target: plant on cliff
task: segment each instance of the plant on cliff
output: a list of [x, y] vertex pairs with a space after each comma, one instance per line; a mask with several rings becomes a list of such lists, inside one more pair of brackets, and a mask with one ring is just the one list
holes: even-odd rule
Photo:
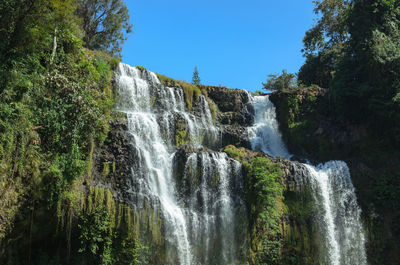
[[110, 249], [112, 240], [111, 239], [111, 226], [112, 224], [109, 218], [108, 212], [102, 207], [97, 207], [93, 212], [81, 214], [78, 226], [80, 236], [79, 236], [81, 247], [78, 252], [80, 252], [90, 257], [91, 257], [93, 263], [100, 264], [110, 264]]
[[281, 218], [284, 214], [283, 193], [285, 186], [282, 179], [282, 174], [281, 165], [276, 163], [272, 163], [266, 155], [249, 151], [244, 148], [238, 148], [232, 145], [224, 147], [224, 151], [231, 157], [243, 163], [245, 176], [244, 179], [244, 189], [246, 200], [248, 204], [249, 226], [250, 245], [249, 250], [249, 264], [281, 264], [281, 251], [282, 243]]
[[250, 204], [250, 222], [252, 229], [251, 233], [252, 237], [252, 250], [255, 256], [256, 264], [279, 264], [281, 243], [280, 218], [283, 214], [282, 203], [284, 186], [281, 179], [282, 173], [279, 164], [274, 164], [264, 157], [257, 157], [250, 160], [245, 166], [247, 172], [246, 189], [246, 194], [247, 200]]
[[263, 84], [263, 88], [270, 91], [289, 91], [296, 88], [295, 74], [287, 73], [287, 71], [286, 70], [282, 70], [282, 74], [280, 75], [272, 74], [268, 75], [268, 78], [266, 83], [261, 83]]
[[392, 0], [381, 0], [377, 1], [359, 0], [348, 1], [342, 0], [315, 1], [316, 7], [314, 12], [320, 16], [316, 25], [305, 34], [303, 50], [306, 60], [299, 73], [299, 81], [306, 85], [316, 84], [328, 88], [332, 91], [335, 115], [344, 117], [354, 123], [365, 124], [373, 131], [379, 133], [384, 132], [384, 139], [394, 139], [393, 144], [400, 145], [400, 132], [398, 124], [400, 105], [398, 104], [400, 80], [400, 2]]
[[197, 67], [197, 65], [194, 69], [192, 80], [192, 84], [196, 85], [200, 85], [200, 80], [198, 71]]
[[193, 100], [198, 101], [200, 96], [201, 92], [198, 86], [189, 83], [184, 81], [176, 80], [174, 79], [158, 73], [156, 73], [157, 76], [162, 84], [166, 86], [173, 87], [177, 87], [182, 88], [185, 96], [185, 100], [187, 108], [191, 111], [193, 104]]

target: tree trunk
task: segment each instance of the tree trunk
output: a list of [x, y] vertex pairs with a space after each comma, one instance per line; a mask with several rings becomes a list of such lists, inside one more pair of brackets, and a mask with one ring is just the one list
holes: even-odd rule
[[53, 48], [50, 60], [50, 65], [52, 65], [56, 54], [57, 44], [57, 27], [55, 27], [54, 31], [53, 44]]

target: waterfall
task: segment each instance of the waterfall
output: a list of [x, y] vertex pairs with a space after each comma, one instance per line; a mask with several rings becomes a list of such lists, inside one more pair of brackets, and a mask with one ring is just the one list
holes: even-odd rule
[[163, 86], [155, 74], [146, 70], [141, 70], [121, 63], [115, 77], [118, 91], [118, 103], [116, 108], [128, 116], [128, 130], [132, 137], [135, 161], [132, 166], [131, 187], [129, 197], [135, 207], [146, 207], [149, 203], [154, 209], [158, 208], [161, 212], [165, 239], [166, 256], [163, 264], [179, 264], [183, 265], [198, 264], [238, 264], [240, 248], [246, 243], [243, 239], [237, 244], [237, 227], [236, 216], [244, 215], [244, 204], [241, 199], [242, 183], [241, 165], [235, 160], [228, 158], [226, 154], [212, 151], [194, 151], [183, 156], [184, 169], [182, 173], [174, 167], [174, 162], [177, 158], [177, 127], [181, 128], [185, 133], [184, 137], [194, 149], [205, 146], [212, 148], [219, 145], [219, 129], [214, 125], [208, 103], [202, 94], [195, 103], [191, 112], [185, 106], [185, 97], [182, 89]]
[[199, 153], [192, 153], [188, 158], [185, 167], [185, 172], [183, 181], [186, 182], [185, 188], [190, 189], [187, 200], [190, 218], [190, 227], [191, 241], [195, 250], [198, 252], [197, 264], [237, 264], [239, 245], [235, 242], [240, 242], [238, 239], [246, 234], [238, 233], [236, 227], [244, 225], [236, 222], [236, 216], [245, 213], [239, 211], [244, 209], [244, 204], [241, 198], [242, 189], [241, 182], [242, 184], [241, 164], [230, 158], [224, 153], [214, 152], [201, 152]]
[[281, 135], [279, 131], [279, 127], [278, 123], [276, 119], [276, 114], [275, 107], [271, 101], [267, 98], [262, 96], [256, 96], [252, 98], [254, 110], [255, 110], [254, 125], [248, 129], [251, 140], [251, 145], [253, 150], [259, 150], [271, 156], [280, 156], [286, 158], [290, 158], [290, 155], [282, 139]]
[[[349, 170], [345, 162], [339, 161], [331, 161], [326, 163], [315, 166], [308, 164], [304, 164], [309, 172], [311, 186], [318, 213], [317, 220], [322, 239], [321, 264], [338, 265], [366, 265], [367, 261], [365, 247], [365, 237], [360, 217], [361, 211], [357, 203], [354, 187], [352, 183]], [[254, 125], [248, 129], [251, 137], [251, 143], [253, 150], [260, 150], [272, 156], [280, 156], [286, 158], [291, 157], [283, 141], [279, 130], [275, 112], [275, 107], [268, 96], [256, 96], [251, 99], [255, 110], [255, 116]]]

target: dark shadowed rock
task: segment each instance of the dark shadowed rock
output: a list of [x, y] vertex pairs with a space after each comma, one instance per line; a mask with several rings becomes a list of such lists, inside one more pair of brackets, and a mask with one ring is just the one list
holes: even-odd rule
[[100, 147], [95, 148], [93, 156], [93, 160], [92, 177], [94, 181], [93, 185], [105, 187], [111, 189], [114, 195], [119, 201], [123, 201], [125, 196], [124, 191], [128, 190], [131, 184], [129, 176], [131, 175], [135, 152], [133, 144], [133, 136], [128, 133], [128, 122], [126, 117], [122, 118], [118, 118], [110, 123], [110, 130], [104, 144]]

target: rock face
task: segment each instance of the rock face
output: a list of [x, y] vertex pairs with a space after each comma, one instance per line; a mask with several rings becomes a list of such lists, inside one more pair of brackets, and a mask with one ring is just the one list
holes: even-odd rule
[[[339, 160], [345, 161], [349, 165], [353, 183], [356, 189], [358, 200], [362, 210], [367, 233], [367, 248], [370, 264], [398, 264], [400, 260], [400, 235], [397, 222], [393, 220], [400, 217], [400, 208], [396, 205], [388, 206], [388, 197], [382, 196], [381, 190], [387, 191], [400, 183], [395, 172], [399, 172], [399, 157], [393, 147], [382, 145], [380, 136], [372, 135], [366, 124], [356, 124], [345, 117], [336, 117], [331, 94], [325, 89], [317, 87], [310, 87], [298, 91], [286, 92], [275, 92], [270, 95], [270, 99], [276, 107], [278, 120], [283, 137], [290, 151], [300, 157], [316, 161]], [[399, 193], [391, 191], [384, 194], [397, 197]]]
[[343, 119], [334, 119], [332, 114], [334, 110], [331, 101], [331, 96], [328, 90], [315, 86], [296, 91], [286, 92], [279, 91], [272, 93], [269, 97], [276, 107], [277, 117], [283, 137], [290, 151], [296, 155], [319, 161], [323, 161], [335, 159], [343, 159], [347, 156], [357, 155], [360, 151], [357, 145], [367, 135], [366, 130], [363, 126], [354, 124], [347, 120]]
[[125, 191], [129, 190], [132, 184], [130, 182], [131, 178], [128, 178], [132, 171], [133, 160], [135, 159], [133, 144], [133, 137], [128, 132], [127, 117], [120, 117], [110, 123], [110, 130], [103, 146], [99, 148], [95, 148], [95, 151], [93, 155], [93, 161], [92, 176], [94, 180], [94, 185], [110, 189], [117, 201], [127, 203], [124, 199], [126, 196]]
[[310, 182], [309, 172], [304, 165], [298, 162], [294, 161], [287, 160], [280, 157], [271, 158], [271, 162], [280, 164], [283, 172], [283, 178], [285, 179], [287, 190], [292, 191], [304, 191], [305, 187], [309, 187], [309, 180]]
[[242, 146], [250, 148], [250, 144], [247, 133], [246, 127], [251, 126], [254, 121], [254, 110], [250, 102], [250, 96], [248, 92], [244, 90], [234, 89], [229, 89], [225, 87], [207, 86], [200, 86], [200, 88], [206, 90], [208, 96], [218, 106], [217, 120], [222, 131], [222, 146], [233, 144], [237, 146]]

